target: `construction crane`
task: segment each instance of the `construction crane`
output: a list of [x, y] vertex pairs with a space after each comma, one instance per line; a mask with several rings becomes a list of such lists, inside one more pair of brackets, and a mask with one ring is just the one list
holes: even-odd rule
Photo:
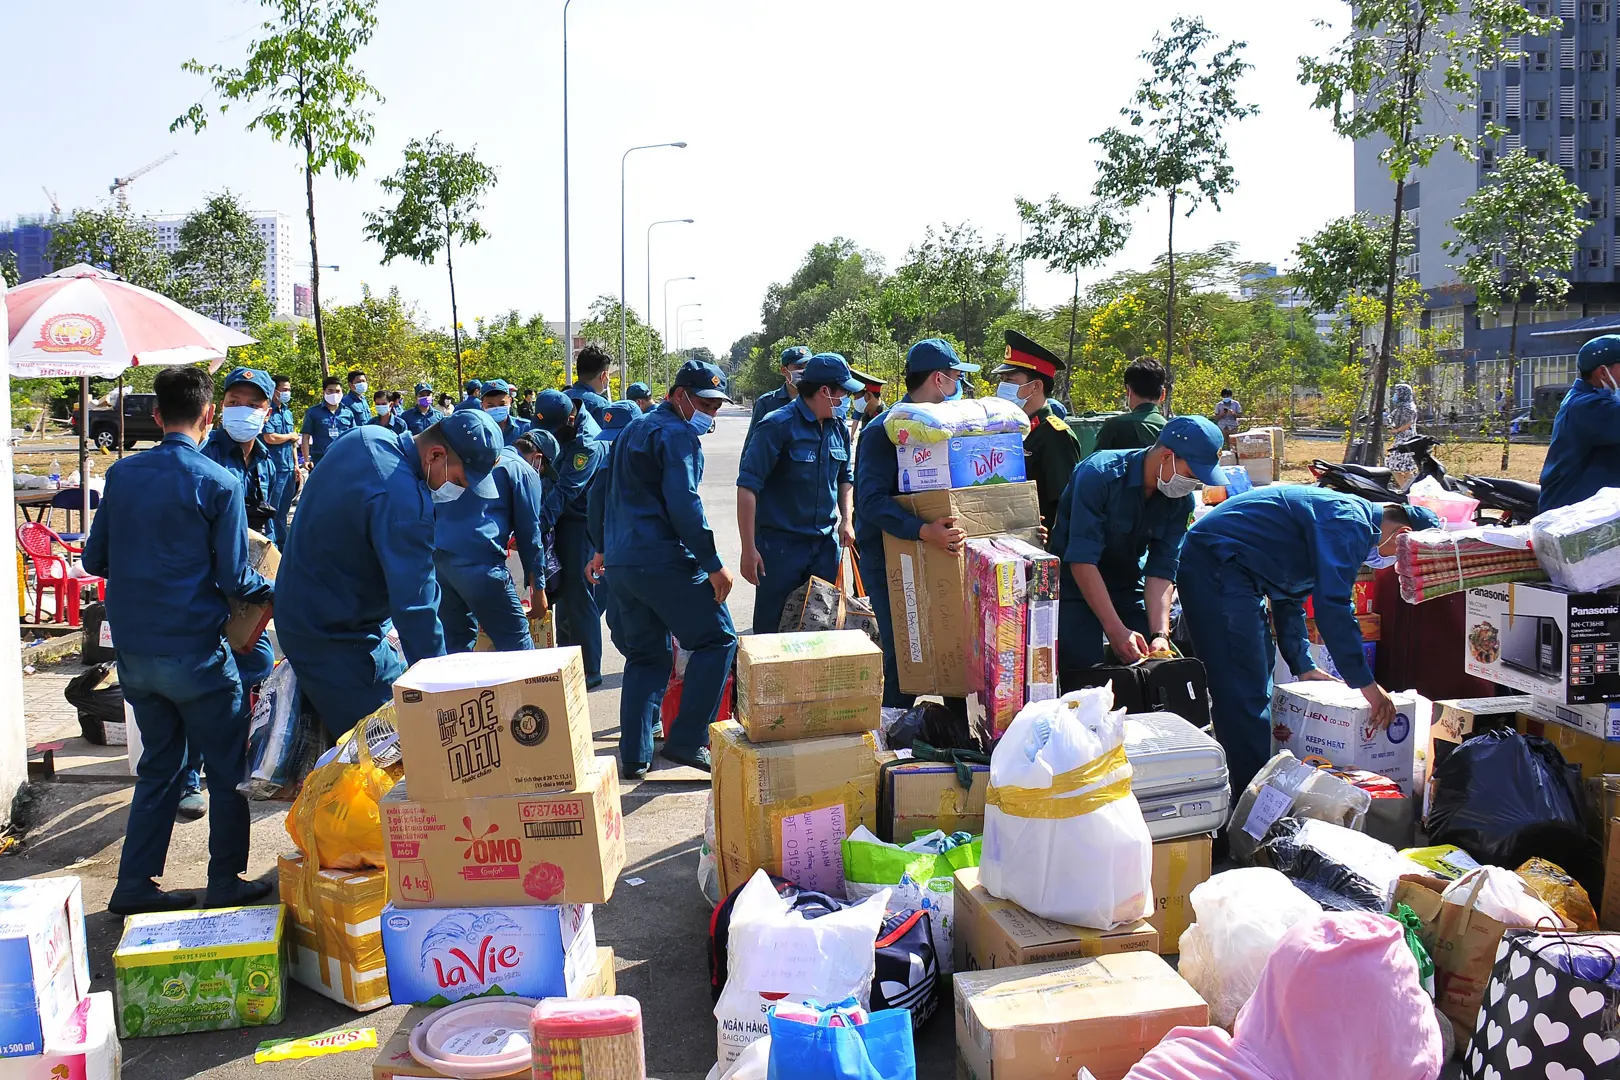
[[51, 216], [50, 221], [54, 223], [59, 221], [61, 216], [61, 209], [57, 195], [42, 185], [42, 190], [47, 196], [51, 209]]
[[127, 187], [131, 182], [177, 156], [177, 151], [172, 150], [163, 156], [141, 167], [136, 169], [126, 176], [116, 177], [114, 181], [109, 187], [109, 193], [113, 195], [120, 210], [125, 212], [128, 208]]

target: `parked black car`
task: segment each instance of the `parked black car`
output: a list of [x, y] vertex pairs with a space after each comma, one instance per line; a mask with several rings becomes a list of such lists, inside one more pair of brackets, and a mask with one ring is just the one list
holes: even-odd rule
[[[124, 411], [124, 445], [126, 449], [133, 448], [140, 440], [156, 442], [163, 440], [163, 433], [151, 416], [155, 403], [155, 393], [126, 393], [121, 400]], [[90, 437], [99, 448], [112, 449], [117, 446], [119, 422], [117, 410], [92, 401], [89, 430]], [[76, 436], [80, 430], [79, 406], [75, 403], [70, 418], [71, 429]]]

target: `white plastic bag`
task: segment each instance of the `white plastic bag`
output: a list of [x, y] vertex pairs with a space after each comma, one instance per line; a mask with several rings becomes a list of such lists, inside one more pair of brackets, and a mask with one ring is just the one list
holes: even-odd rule
[[708, 1073], [706, 1080], [767, 1080], [771, 1039], [767, 1034], [750, 1044], [732, 1064], [728, 1067], [718, 1063]]
[[712, 789], [706, 804], [704, 836], [703, 842], [699, 850], [697, 873], [699, 890], [712, 908], [719, 905], [721, 898], [719, 875], [715, 850], [715, 829]]
[[1370, 805], [1370, 794], [1336, 776], [1299, 761], [1291, 752], [1284, 750], [1275, 755], [1240, 794], [1228, 825], [1230, 855], [1239, 865], [1252, 863], [1254, 850], [1272, 823], [1284, 816], [1316, 819], [1359, 830]]
[[729, 1067], [750, 1044], [768, 1034], [766, 1010], [784, 998], [826, 1006], [853, 997], [866, 1009], [875, 972], [874, 947], [890, 893], [885, 888], [863, 902], [811, 920], [794, 911], [776, 891], [764, 870], [756, 871], [738, 895], [729, 923], [727, 979], [714, 1012], [717, 1022], [718, 1061], [722, 1069]]
[[1256, 987], [1261, 972], [1283, 934], [1299, 921], [1321, 914], [1322, 907], [1294, 886], [1283, 874], [1268, 868], [1250, 867], [1224, 872], [1195, 887], [1190, 895], [1196, 920], [1181, 935], [1179, 973], [1209, 1003], [1211, 1023], [1229, 1029]]
[[1553, 928], [1563, 926], [1562, 919], [1542, 900], [1531, 891], [1525, 881], [1512, 871], [1500, 867], [1487, 865], [1471, 871], [1449, 885], [1442, 894], [1443, 902], [1471, 908], [1508, 927], [1535, 927], [1545, 918]]
[[1585, 500], [1540, 514], [1531, 522], [1532, 548], [1539, 564], [1555, 585], [1576, 592], [1600, 591], [1620, 582], [1620, 488], [1604, 488]]
[[1113, 690], [1105, 685], [1026, 705], [1013, 720], [992, 755], [980, 881], [992, 895], [1015, 902], [1036, 915], [1068, 924], [1107, 929], [1146, 917], [1152, 910], [1152, 841], [1130, 786], [1131, 769], [1123, 748], [1125, 711], [1112, 712]]

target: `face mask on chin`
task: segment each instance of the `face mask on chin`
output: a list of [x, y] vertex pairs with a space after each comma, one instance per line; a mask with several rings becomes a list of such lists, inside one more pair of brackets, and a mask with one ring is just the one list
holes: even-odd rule
[[1157, 488], [1160, 493], [1171, 499], [1180, 499], [1192, 495], [1203, 487], [1202, 483], [1195, 478], [1183, 476], [1175, 471], [1175, 459], [1172, 454], [1168, 459], [1171, 463], [1171, 475], [1167, 478], [1161, 476], [1157, 480]]
[[[438, 459], [444, 469], [445, 479], [438, 488], [430, 488], [430, 493], [432, 500], [435, 504], [442, 504], [455, 501], [461, 497], [465, 490], [462, 486], [448, 480], [448, 468], [446, 459]], [[427, 474], [431, 477], [432, 470], [430, 466]]]

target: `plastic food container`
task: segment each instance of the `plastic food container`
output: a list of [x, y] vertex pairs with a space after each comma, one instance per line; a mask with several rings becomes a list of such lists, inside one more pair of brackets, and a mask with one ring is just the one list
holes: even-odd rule
[[533, 1080], [646, 1080], [641, 1011], [638, 1000], [627, 995], [593, 999], [545, 998], [534, 1008], [529, 1025], [533, 1050]]
[[432, 1013], [413, 1028], [408, 1045], [411, 1055], [421, 1065], [458, 1080], [485, 1080], [525, 1073], [531, 1064], [529, 1016], [537, 1003], [533, 998], [510, 997], [497, 999], [478, 998], [459, 1002]]
[[1414, 504], [1432, 510], [1440, 517], [1443, 524], [1448, 528], [1467, 527], [1473, 524], [1475, 514], [1479, 506], [1479, 500], [1453, 493], [1438, 496], [1414, 494], [1409, 495], [1409, 501]]

